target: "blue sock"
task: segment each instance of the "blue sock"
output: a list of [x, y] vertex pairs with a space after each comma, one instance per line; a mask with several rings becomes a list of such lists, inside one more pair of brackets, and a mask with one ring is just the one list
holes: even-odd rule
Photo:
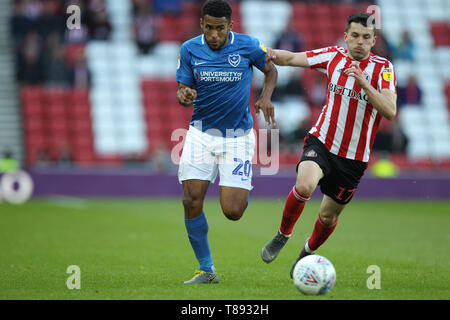
[[191, 219], [185, 219], [185, 224], [188, 235], [189, 240], [194, 251], [196, 257], [200, 265], [200, 270], [208, 272], [212, 272], [213, 262], [208, 239], [208, 225], [205, 214], [203, 212], [201, 215], [195, 218]]

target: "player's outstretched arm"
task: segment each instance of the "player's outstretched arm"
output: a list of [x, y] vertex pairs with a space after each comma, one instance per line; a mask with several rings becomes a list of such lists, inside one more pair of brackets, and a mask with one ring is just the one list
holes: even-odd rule
[[276, 123], [274, 113], [274, 107], [271, 102], [271, 97], [276, 85], [277, 80], [278, 76], [278, 72], [276, 68], [271, 61], [268, 61], [264, 70], [261, 71], [264, 73], [264, 80], [263, 89], [261, 95], [255, 105], [256, 114], [259, 115], [259, 112], [262, 110], [266, 122], [268, 126], [276, 126]]
[[177, 99], [180, 105], [187, 107], [192, 105], [197, 96], [197, 91], [190, 86], [186, 85], [182, 83], [178, 82]]
[[308, 62], [306, 52], [292, 52], [285, 50], [274, 50], [269, 47], [268, 52], [269, 57], [276, 65], [285, 66], [302, 67], [306, 68], [310, 66]]

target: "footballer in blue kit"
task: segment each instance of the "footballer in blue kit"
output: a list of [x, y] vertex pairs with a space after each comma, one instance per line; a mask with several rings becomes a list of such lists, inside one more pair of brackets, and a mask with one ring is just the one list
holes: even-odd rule
[[253, 131], [253, 120], [250, 112], [249, 99], [254, 66], [264, 73], [264, 85], [261, 95], [255, 105], [256, 113], [263, 112], [265, 120], [269, 126], [275, 124], [273, 106], [270, 100], [277, 80], [277, 71], [272, 62], [266, 59], [266, 49], [263, 43], [251, 36], [236, 33], [231, 31], [233, 23], [231, 19], [232, 9], [225, 0], [209, 0], [203, 5], [200, 23], [203, 34], [187, 41], [181, 46], [177, 68], [176, 79], [178, 83], [177, 99], [180, 104], [186, 107], [193, 105], [193, 113], [180, 161], [178, 173], [178, 178], [183, 187], [183, 199], [185, 225], [190, 243], [200, 266], [193, 278], [185, 283], [190, 284], [217, 283], [219, 279], [214, 266], [208, 238], [208, 224], [203, 208], [203, 202], [209, 186], [220, 174], [220, 202], [223, 213], [229, 219], [235, 221], [241, 218], [248, 204], [249, 192], [252, 188], [252, 160], [256, 143]]

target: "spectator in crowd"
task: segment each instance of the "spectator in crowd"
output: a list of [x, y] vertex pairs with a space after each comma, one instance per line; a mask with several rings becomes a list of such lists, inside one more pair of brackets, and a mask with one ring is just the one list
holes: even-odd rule
[[91, 40], [107, 40], [110, 38], [110, 34], [112, 30], [112, 27], [109, 20], [109, 16], [107, 11], [103, 0], [90, 0], [88, 7], [88, 22], [87, 22], [89, 34]]
[[47, 0], [42, 2], [42, 9], [40, 14], [37, 18], [36, 22], [35, 27], [39, 32], [42, 38], [45, 39], [52, 33], [57, 32], [61, 37], [64, 33], [65, 29], [65, 16], [62, 10], [61, 2], [56, 0]]
[[292, 96], [296, 97], [303, 96], [304, 92], [302, 83], [301, 74], [302, 73], [297, 70], [289, 73], [289, 78], [287, 83], [283, 85], [281, 84], [276, 87], [273, 93], [272, 98], [273, 101], [280, 101], [287, 97]]
[[162, 143], [158, 143], [156, 146], [151, 158], [151, 166], [153, 171], [159, 173], [166, 173], [173, 172], [175, 167], [173, 166], [173, 162], [172, 162], [170, 153], [166, 146]]
[[49, 35], [46, 40], [46, 44], [44, 52], [44, 83], [47, 85], [57, 85], [66, 87], [70, 86], [71, 80], [71, 71], [65, 60], [64, 48], [62, 44], [60, 38], [60, 34], [56, 31], [52, 31]]
[[408, 140], [407, 136], [406, 135], [403, 131], [400, 124], [398, 117], [391, 123], [392, 125], [392, 152], [395, 153], [399, 153], [404, 154], [407, 152]]
[[155, 45], [157, 41], [156, 34], [156, 19], [152, 12], [149, 1], [144, 0], [135, 1], [135, 12], [133, 18], [133, 32], [136, 43], [141, 53], [148, 54], [152, 50]]
[[380, 126], [373, 145], [373, 151], [382, 153], [393, 154], [406, 153], [406, 148], [408, 143], [408, 139], [402, 130], [397, 117], [397, 119], [389, 122], [387, 121], [381, 121]]
[[128, 167], [141, 167], [143, 164], [144, 158], [143, 160], [143, 155], [137, 152], [131, 152], [131, 153], [124, 155], [124, 160], [123, 164]]
[[41, 15], [42, 9], [42, 1], [40, 0], [19, 0], [17, 1], [23, 3], [25, 16], [29, 17], [32, 21], [34, 21]]
[[398, 45], [394, 46], [392, 51], [394, 60], [395, 59], [399, 59], [403, 60], [412, 61], [414, 60], [414, 53], [415, 47], [413, 42], [408, 31], [404, 30], [402, 34], [400, 42]]
[[16, 51], [22, 44], [25, 39], [27, 34], [33, 29], [34, 25], [34, 21], [27, 13], [27, 1], [16, 1], [14, 8], [14, 13], [11, 19], [11, 28], [14, 40]]
[[278, 38], [275, 45], [275, 48], [283, 50], [286, 50], [294, 52], [299, 52], [304, 50], [304, 43], [303, 38], [299, 32], [298, 33], [293, 24], [293, 20], [291, 19], [288, 24], [286, 28]]
[[71, 70], [72, 74], [71, 83], [74, 88], [87, 88], [90, 86], [91, 76], [88, 67], [85, 55], [84, 49], [77, 51], [75, 55], [73, 65]]
[[[286, 96], [303, 96], [302, 75], [300, 70], [296, 70], [288, 73], [288, 81], [284, 84], [279, 83], [275, 89], [272, 97], [274, 101], [281, 100]], [[304, 45], [303, 39], [301, 35], [294, 27], [292, 20], [290, 20], [286, 28], [280, 35], [276, 41], [275, 48], [279, 49], [292, 51], [297, 52], [303, 51]], [[279, 78], [283, 75], [279, 74]]]
[[20, 167], [19, 162], [15, 159], [14, 159], [11, 151], [5, 151], [2, 158], [0, 160], [0, 174], [8, 172], [13, 172], [19, 169]]
[[60, 149], [60, 153], [59, 157], [56, 162], [57, 166], [62, 167], [66, 167], [64, 168], [70, 167], [73, 165], [73, 161], [74, 161], [73, 157], [73, 153], [71, 148], [70, 145], [66, 144], [63, 144]]
[[23, 45], [19, 48], [18, 57], [18, 67], [17, 76], [20, 83], [25, 84], [38, 84], [42, 83], [43, 79], [43, 60], [41, 50], [41, 43], [39, 34], [35, 31], [30, 31], [26, 36], [24, 40]]
[[89, 36], [89, 32], [87, 27], [85, 24], [81, 24], [79, 29], [66, 29], [65, 34], [65, 43], [68, 44], [79, 44], [86, 43], [88, 40]]
[[422, 92], [417, 83], [416, 79], [414, 75], [410, 75], [406, 84], [404, 87], [399, 87], [398, 90], [398, 98], [400, 106], [407, 104], [421, 105], [422, 101]]
[[[71, 45], [84, 45], [89, 39], [100, 40], [109, 39], [111, 27], [105, 5], [105, 0], [18, 0], [15, 1], [14, 14], [10, 22], [16, 51], [17, 78], [20, 83], [35, 85], [40, 84], [85, 87], [89, 86], [89, 74], [84, 54], [69, 58], [65, 55]], [[65, 22], [65, 8], [70, 5], [78, 5], [83, 13], [81, 17], [81, 28], [72, 30], [67, 30]]]
[[41, 149], [37, 150], [37, 156], [34, 165], [38, 167], [46, 167], [50, 165], [51, 165], [52, 161], [50, 157], [50, 153], [48, 149], [49, 148], [39, 148]]

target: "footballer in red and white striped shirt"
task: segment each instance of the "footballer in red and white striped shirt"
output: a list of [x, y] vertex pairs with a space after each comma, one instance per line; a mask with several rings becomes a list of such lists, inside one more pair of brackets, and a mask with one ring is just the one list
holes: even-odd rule
[[317, 121], [305, 139], [302, 156], [297, 168], [297, 180], [285, 203], [281, 225], [277, 235], [262, 249], [261, 258], [268, 263], [274, 260], [289, 238], [296, 222], [302, 212], [306, 202], [318, 185], [324, 195], [319, 211], [319, 215], [312, 232], [291, 269], [291, 276], [296, 263], [302, 258], [318, 249], [327, 239], [335, 229], [339, 215], [352, 198], [367, 166], [371, 149], [382, 117], [391, 120], [396, 116], [396, 78], [392, 63], [386, 59], [372, 54], [371, 50], [376, 41], [376, 29], [368, 23], [370, 16], [366, 13], [359, 12], [348, 17], [344, 37], [348, 49], [337, 46], [324, 48], [311, 51], [294, 53], [289, 51], [268, 49], [267, 58], [278, 65], [309, 68], [315, 69], [325, 74], [327, 81], [327, 94], [326, 103]]
[[333, 154], [350, 159], [367, 162], [373, 142], [381, 120], [382, 116], [369, 100], [369, 96], [358, 82], [356, 77], [352, 76], [345, 72], [352, 66], [358, 66], [363, 76], [367, 82], [367, 86], [371, 86], [378, 91], [385, 89], [391, 91], [396, 95], [395, 76], [392, 63], [386, 59], [369, 53], [367, 57], [360, 60], [355, 60], [349, 51], [341, 47], [330, 47], [322, 49], [306, 52], [307, 61], [310, 67], [326, 74], [327, 78], [327, 101], [318, 120], [309, 133], [317, 137], [326, 147]]

